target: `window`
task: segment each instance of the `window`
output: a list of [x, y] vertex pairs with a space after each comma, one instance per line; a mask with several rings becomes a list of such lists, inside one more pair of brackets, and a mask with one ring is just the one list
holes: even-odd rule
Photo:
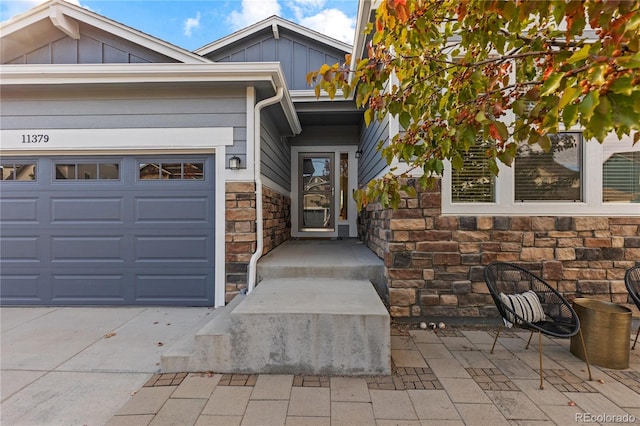
[[519, 202], [528, 201], [582, 201], [582, 133], [573, 132], [547, 135], [551, 141], [550, 148], [547, 152], [537, 144], [531, 145], [524, 143], [519, 146], [514, 168], [515, 172], [515, 200]]
[[603, 197], [602, 201], [606, 203], [640, 203], [640, 144], [633, 145], [620, 143], [619, 141], [605, 141], [603, 144], [602, 175], [603, 183]]
[[55, 180], [89, 180], [93, 181], [98, 180], [116, 180], [120, 179], [120, 175], [119, 171], [120, 167], [118, 163], [82, 163], [63, 162], [55, 164]]
[[[470, 168], [454, 171], [450, 163], [446, 163], [442, 184], [442, 213], [446, 215], [510, 215], [533, 216], [543, 215], [570, 216], [640, 216], [640, 144], [633, 145], [632, 137], [625, 137], [621, 140], [612, 132], [602, 144], [595, 140], [586, 141], [580, 131], [567, 131], [550, 135], [550, 150], [546, 152], [537, 146], [522, 145], [511, 167], [498, 162], [499, 173], [490, 184], [485, 181], [491, 175], [481, 173], [483, 161], [477, 163], [478, 173], [474, 174]], [[484, 190], [475, 191], [478, 186], [475, 182], [485, 183]], [[470, 162], [474, 155], [473, 151], [465, 160]]]
[[2, 162], [4, 163], [0, 163], [0, 180], [5, 181], [36, 181], [36, 167], [35, 163], [28, 163], [20, 164], [6, 163]]
[[144, 163], [140, 162], [138, 165], [139, 175], [139, 179], [144, 180], [204, 180], [204, 163], [188, 162], [172, 162], [154, 162]]
[[464, 159], [462, 169], [458, 170], [452, 170], [451, 189], [451, 197], [453, 202], [466, 203], [495, 202], [495, 181], [494, 177], [490, 171], [488, 159], [484, 154], [485, 149], [481, 144], [480, 146], [474, 145], [467, 153]]

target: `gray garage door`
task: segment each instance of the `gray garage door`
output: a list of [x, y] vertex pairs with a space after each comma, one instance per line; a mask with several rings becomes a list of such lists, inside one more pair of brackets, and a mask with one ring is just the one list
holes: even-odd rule
[[160, 305], [209, 306], [214, 304], [214, 162], [212, 156], [170, 157], [57, 157], [1, 161], [0, 202], [0, 302], [5, 305]]

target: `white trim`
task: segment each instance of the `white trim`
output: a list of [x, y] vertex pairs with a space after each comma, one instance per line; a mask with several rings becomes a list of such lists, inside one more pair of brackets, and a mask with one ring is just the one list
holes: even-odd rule
[[324, 91], [321, 90], [320, 97], [316, 97], [315, 90], [291, 90], [290, 93], [293, 102], [331, 102], [345, 100], [342, 89], [338, 89], [335, 94], [334, 99], [330, 98], [328, 94]]
[[214, 303], [215, 307], [223, 307], [226, 303], [226, 184], [227, 180], [226, 167], [226, 146], [220, 146], [216, 148], [215, 163], [215, 239], [214, 243], [215, 257], [214, 266], [215, 270], [214, 297]]
[[67, 18], [64, 14], [62, 9], [59, 4], [52, 4], [49, 9], [49, 17], [54, 26], [63, 32], [68, 36], [76, 40], [80, 39], [79, 25], [77, 21], [72, 19]]
[[278, 26], [299, 34], [348, 53], [352, 50], [352, 46], [310, 29], [281, 18], [277, 16], [272, 16], [263, 20], [248, 27], [239, 30], [229, 35], [197, 49], [193, 52], [203, 56], [228, 46], [267, 28], [274, 32], [273, 27]]
[[211, 127], [209, 128], [123, 128], [101, 129], [52, 129], [0, 130], [0, 136], [2, 143], [1, 151], [22, 152], [31, 154], [34, 150], [61, 153], [80, 151], [106, 151], [115, 152], [129, 150], [158, 150], [171, 149], [200, 150], [213, 149], [214, 146], [233, 145], [233, 127]]

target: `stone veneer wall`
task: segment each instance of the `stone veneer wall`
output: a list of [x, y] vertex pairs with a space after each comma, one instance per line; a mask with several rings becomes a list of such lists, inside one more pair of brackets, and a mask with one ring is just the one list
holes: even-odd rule
[[419, 191], [416, 198], [404, 197], [398, 210], [382, 209], [380, 205], [370, 205], [360, 214], [359, 229], [361, 238], [385, 262], [391, 315], [396, 318], [427, 317], [475, 317], [498, 316], [483, 279], [483, 266], [495, 260], [517, 263], [540, 275], [568, 298], [587, 297], [623, 304], [630, 303], [624, 284], [625, 270], [640, 262], [640, 217], [598, 217], [442, 216], [440, 188]]
[[[226, 260], [226, 301], [228, 302], [237, 294], [247, 286], [247, 270], [252, 255], [256, 249], [256, 203], [255, 182], [227, 182], [226, 187]], [[290, 198], [263, 186], [263, 221], [264, 231], [263, 240], [263, 255], [290, 238], [291, 221], [290, 210], [291, 203]]]

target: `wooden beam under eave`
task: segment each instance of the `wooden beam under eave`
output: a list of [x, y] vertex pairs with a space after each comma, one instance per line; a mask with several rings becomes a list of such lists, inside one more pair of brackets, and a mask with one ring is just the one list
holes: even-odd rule
[[78, 22], [64, 15], [64, 14], [59, 4], [52, 4], [49, 9], [49, 17], [52, 22], [54, 26], [63, 32], [70, 37], [77, 40], [80, 39], [80, 33], [79, 26]]

